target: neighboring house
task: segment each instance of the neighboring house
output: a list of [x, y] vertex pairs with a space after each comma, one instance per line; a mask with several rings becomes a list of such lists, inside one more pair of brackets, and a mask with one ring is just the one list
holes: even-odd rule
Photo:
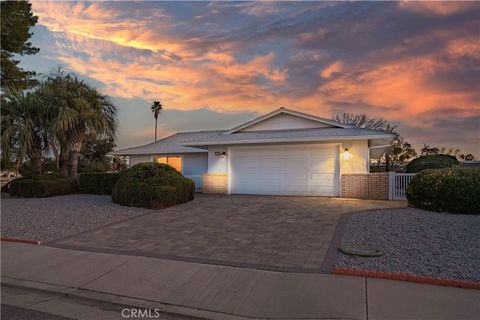
[[284, 108], [279, 109], [229, 130], [178, 133], [153, 143], [116, 151], [112, 154], [129, 156], [129, 165], [144, 162], [156, 161], [162, 163], [168, 163], [187, 176], [203, 175], [204, 191], [213, 193], [290, 195], [340, 196], [344, 187], [341, 181], [342, 176], [362, 174], [369, 174], [370, 157], [379, 157], [396, 135], [377, 130], [363, 129], [330, 120]]

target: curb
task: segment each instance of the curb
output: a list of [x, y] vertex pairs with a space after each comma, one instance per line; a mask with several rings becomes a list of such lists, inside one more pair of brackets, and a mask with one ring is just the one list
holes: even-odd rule
[[459, 280], [446, 279], [442, 278], [437, 278], [430, 276], [425, 276], [415, 275], [404, 273], [392, 272], [376, 271], [357, 269], [353, 269], [333, 267], [332, 274], [342, 275], [363, 276], [373, 278], [379, 278], [384, 279], [405, 281], [418, 283], [439, 285], [451, 287], [458, 287], [466, 289], [480, 289], [480, 282], [473, 281]]
[[2, 241], [11, 242], [24, 243], [36, 245], [40, 245], [41, 243], [41, 242], [37, 240], [25, 239], [16, 238], [4, 237], [0, 237], [1, 242]]
[[67, 287], [60, 285], [56, 285], [12, 278], [1, 276], [1, 285], [33, 290], [42, 291], [47, 293], [99, 302], [109, 303], [131, 308], [153, 309], [157, 309], [161, 312], [177, 316], [192, 317], [199, 320], [257, 320], [262, 320], [265, 318], [256, 318], [224, 313], [193, 307], [171, 304], [158, 301], [145, 300], [137, 298], [119, 295], [97, 291], [75, 287]]

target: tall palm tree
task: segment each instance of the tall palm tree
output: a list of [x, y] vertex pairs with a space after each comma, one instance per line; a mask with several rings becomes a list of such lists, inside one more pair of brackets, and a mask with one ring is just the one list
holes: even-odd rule
[[152, 105], [151, 106], [151, 110], [154, 116], [155, 120], [155, 141], [157, 141], [157, 128], [158, 118], [160, 113], [163, 109], [163, 107], [160, 101], [153, 101]]
[[[61, 172], [65, 171], [67, 166], [69, 176], [76, 178], [78, 173], [78, 159], [85, 136], [90, 133], [97, 135], [103, 135], [114, 138], [117, 126], [117, 108], [112, 103], [107, 96], [103, 94], [98, 90], [89, 86], [84, 82], [80, 80], [72, 73], [66, 73], [61, 70], [46, 77], [43, 83], [43, 93], [49, 99], [44, 99], [55, 111], [55, 116], [50, 125], [50, 130], [54, 135], [61, 148], [60, 154], [61, 160]], [[68, 166], [64, 165], [68, 162]]]
[[36, 176], [42, 173], [42, 165], [43, 151], [48, 148], [47, 133], [45, 129], [50, 116], [48, 108], [43, 106], [36, 91], [24, 93], [16, 91], [11, 91], [4, 97], [6, 102], [2, 104], [1, 116], [2, 126], [2, 151], [7, 152], [14, 151], [16, 156], [17, 166], [27, 157], [32, 161], [32, 174]]

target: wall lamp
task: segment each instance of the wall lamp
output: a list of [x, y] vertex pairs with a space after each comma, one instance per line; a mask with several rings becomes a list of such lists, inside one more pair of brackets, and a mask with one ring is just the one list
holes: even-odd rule
[[225, 158], [226, 154], [226, 152], [221, 152], [221, 155], [220, 153], [221, 158]]
[[343, 154], [343, 159], [346, 160], [350, 159], [352, 156], [352, 154], [350, 153], [348, 148], [345, 148]]

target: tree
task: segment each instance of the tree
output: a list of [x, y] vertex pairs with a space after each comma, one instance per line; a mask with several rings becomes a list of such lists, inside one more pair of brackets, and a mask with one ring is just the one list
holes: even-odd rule
[[116, 146], [112, 137], [99, 137], [93, 134], [89, 134], [85, 137], [80, 153], [79, 162], [79, 166], [92, 170], [97, 171], [106, 171], [110, 169], [111, 165], [111, 157], [107, 156], [114, 148]]
[[343, 114], [333, 116], [333, 120], [340, 123], [352, 125], [361, 128], [371, 129], [378, 130], [395, 133], [398, 126], [393, 126], [389, 124], [386, 120], [382, 119], [375, 118], [371, 118], [365, 114], [361, 114], [341, 113]]
[[[393, 126], [383, 119], [371, 118], [365, 114], [359, 114], [343, 113], [339, 115], [335, 115], [332, 119], [335, 121], [345, 124], [356, 126], [356, 127], [370, 129], [383, 131], [391, 133], [396, 133], [397, 126]], [[385, 154], [386, 170], [389, 171], [390, 169], [391, 150], [387, 147]], [[391, 143], [393, 145], [395, 139], [393, 139]]]
[[422, 156], [425, 156], [434, 154], [438, 154], [440, 153], [440, 149], [436, 147], [430, 147], [430, 146], [426, 144], [425, 143], [423, 147], [420, 151]]
[[397, 165], [401, 164], [405, 164], [407, 162], [411, 159], [416, 157], [417, 155], [416, 151], [415, 150], [411, 144], [402, 137], [399, 136], [398, 138], [393, 141], [392, 150], [390, 156], [392, 162]]
[[42, 91], [44, 98], [44, 103], [50, 105], [55, 112], [55, 116], [50, 125], [49, 131], [55, 136], [55, 139], [61, 147], [62, 174], [66, 161], [66, 157], [68, 157], [68, 174], [72, 177], [76, 178], [78, 174], [78, 159], [86, 134], [101, 135], [112, 139], [115, 137], [117, 125], [117, 108], [111, 102], [109, 98], [98, 90], [89, 86], [85, 82], [80, 80], [72, 73], [66, 73], [60, 69], [46, 77], [42, 85]]
[[160, 101], [153, 101], [152, 105], [151, 106], [151, 110], [154, 116], [155, 120], [155, 141], [157, 141], [157, 127], [158, 117], [160, 113], [163, 109], [163, 107]]
[[11, 91], [5, 97], [5, 103], [2, 104], [2, 153], [14, 152], [16, 157], [17, 167], [26, 157], [30, 158], [32, 165], [32, 172], [34, 176], [41, 174], [42, 170], [42, 165], [43, 151], [48, 148], [47, 133], [45, 129], [51, 116], [48, 109], [43, 106], [37, 92], [25, 92]]
[[35, 54], [40, 50], [33, 46], [29, 40], [33, 34], [28, 31], [36, 24], [38, 17], [33, 15], [31, 8], [31, 4], [26, 1], [1, 1], [1, 85], [3, 93], [8, 89], [25, 89], [34, 86], [37, 82], [35, 78], [35, 72], [31, 71], [26, 71], [19, 67], [19, 60], [14, 59], [14, 55], [30, 55]]

